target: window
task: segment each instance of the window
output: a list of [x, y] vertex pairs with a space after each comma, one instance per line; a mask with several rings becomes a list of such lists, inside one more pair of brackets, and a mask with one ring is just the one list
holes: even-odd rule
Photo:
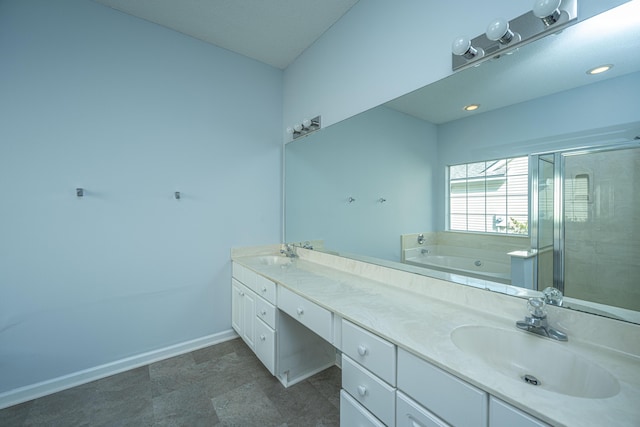
[[528, 234], [528, 157], [510, 158], [449, 166], [449, 229], [453, 231], [465, 231], [523, 235]]

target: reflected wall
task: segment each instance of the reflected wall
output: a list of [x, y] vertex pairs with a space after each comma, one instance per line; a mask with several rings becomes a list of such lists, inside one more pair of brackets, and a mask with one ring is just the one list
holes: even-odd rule
[[326, 248], [391, 260], [400, 261], [400, 235], [416, 231], [432, 231], [434, 227], [434, 212], [442, 208], [443, 203], [434, 198], [434, 191], [437, 160], [436, 126], [421, 120], [382, 106], [289, 143], [286, 147], [285, 200], [286, 240], [290, 242], [310, 240], [323, 240]]
[[566, 296], [634, 310], [640, 310], [640, 288], [638, 284], [640, 272], [640, 193], [640, 147], [621, 150], [566, 156], [564, 163], [564, 253], [565, 277], [564, 288]]

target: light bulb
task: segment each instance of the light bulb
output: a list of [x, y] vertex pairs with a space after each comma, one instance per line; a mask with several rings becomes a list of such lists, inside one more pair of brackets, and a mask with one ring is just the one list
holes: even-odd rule
[[310, 127], [312, 122], [308, 119], [304, 119], [302, 122], [302, 126], [305, 128], [309, 128]]
[[508, 20], [504, 18], [497, 18], [489, 24], [486, 31], [486, 35], [488, 39], [494, 41], [498, 41], [502, 44], [507, 44], [513, 39], [514, 33], [510, 29]]
[[452, 46], [452, 50], [453, 54], [460, 56], [464, 55], [471, 47], [471, 42], [468, 36], [460, 36], [453, 41]]
[[295, 130], [291, 127], [287, 127], [286, 129], [286, 133], [288, 134], [292, 134], [294, 131]]
[[296, 124], [294, 127], [294, 131], [296, 132], [300, 132], [302, 129], [302, 124]]
[[560, 14], [559, 8], [561, 4], [561, 0], [536, 0], [533, 7], [533, 14], [538, 18], [542, 19], [543, 23], [547, 26], [551, 25], [558, 21]]
[[461, 56], [469, 60], [475, 58], [479, 53], [479, 51], [471, 45], [471, 40], [466, 36], [460, 36], [453, 41], [452, 46], [452, 52], [454, 55]]

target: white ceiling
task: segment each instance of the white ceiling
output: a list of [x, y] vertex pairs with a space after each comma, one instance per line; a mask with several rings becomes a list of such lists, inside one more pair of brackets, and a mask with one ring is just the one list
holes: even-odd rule
[[350, 9], [359, 0], [94, 0], [97, 2], [126, 13], [163, 26], [278, 68], [284, 69]]

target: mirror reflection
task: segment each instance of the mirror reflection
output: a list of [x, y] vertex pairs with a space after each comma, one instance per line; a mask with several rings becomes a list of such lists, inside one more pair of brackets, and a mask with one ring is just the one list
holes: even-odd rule
[[[322, 241], [326, 250], [466, 284], [522, 296], [553, 286], [566, 294], [562, 305], [640, 324], [640, 264], [634, 260], [640, 259], [640, 198], [637, 194], [640, 164], [638, 137], [640, 133], [640, 58], [629, 53], [640, 49], [640, 23], [628, 19], [640, 15], [640, 2], [635, 0], [479, 66], [463, 71], [359, 115], [289, 143], [285, 149], [285, 236], [287, 242]], [[593, 76], [586, 71], [603, 64], [614, 64], [609, 71]], [[479, 103], [480, 108], [470, 113], [462, 107]]]

